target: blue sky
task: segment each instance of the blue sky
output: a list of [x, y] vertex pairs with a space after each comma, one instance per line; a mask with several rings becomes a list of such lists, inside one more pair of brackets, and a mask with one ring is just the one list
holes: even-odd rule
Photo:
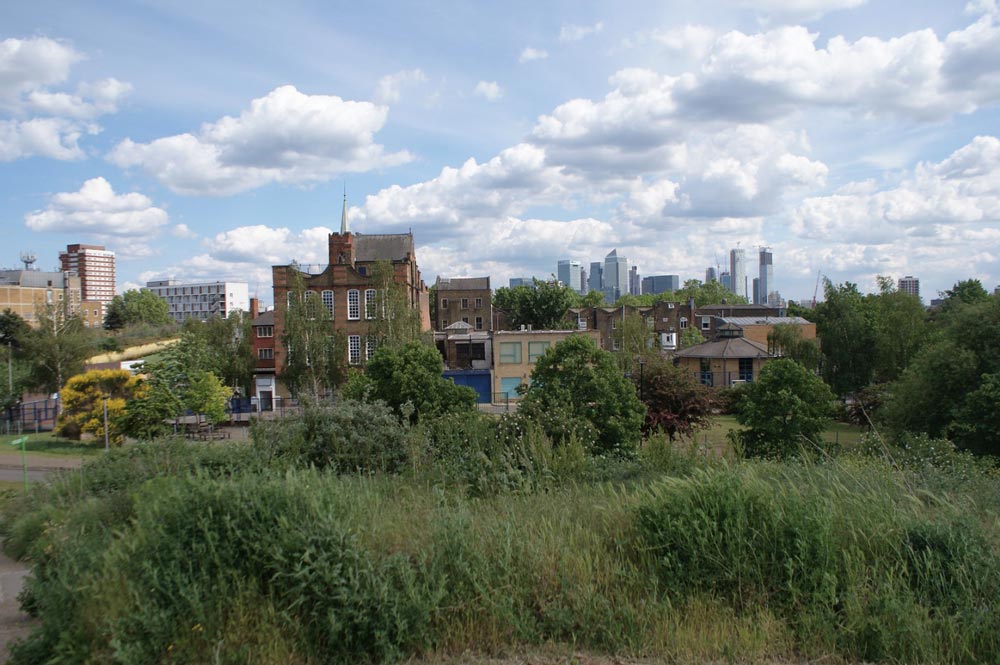
[[990, 289], [1000, 284], [1000, 14], [995, 0], [960, 2], [853, 0], [732, 0], [713, 2], [330, 3], [326, 2], [56, 2], [37, 0], [0, 6], [0, 213], [5, 234], [0, 266], [16, 267], [19, 251], [34, 250], [42, 269], [52, 269], [66, 243], [101, 243], [117, 251], [120, 291], [154, 278], [239, 279], [269, 302], [271, 264], [324, 262], [325, 234], [338, 227], [345, 185], [353, 231], [373, 233], [413, 231], [423, 277], [489, 275], [501, 286], [512, 276], [549, 275], [560, 258], [597, 261], [615, 247], [643, 273], [703, 278], [705, 267], [725, 261], [731, 247], [773, 247], [775, 285], [786, 298], [811, 298], [818, 273], [873, 290], [876, 275], [919, 276], [925, 301], [961, 278], [977, 277]]

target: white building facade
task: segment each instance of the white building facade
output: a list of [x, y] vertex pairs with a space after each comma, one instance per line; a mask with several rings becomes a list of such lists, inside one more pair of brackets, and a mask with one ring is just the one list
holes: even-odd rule
[[214, 316], [227, 317], [236, 310], [249, 311], [249, 292], [248, 283], [219, 281], [195, 283], [181, 283], [175, 280], [157, 280], [147, 282], [146, 288], [167, 302], [169, 315], [179, 324], [190, 318], [204, 321]]

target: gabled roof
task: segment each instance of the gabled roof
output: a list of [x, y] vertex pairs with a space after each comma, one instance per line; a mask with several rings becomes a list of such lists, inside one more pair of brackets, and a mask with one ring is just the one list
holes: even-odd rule
[[709, 358], [744, 358], [773, 357], [763, 344], [741, 337], [733, 337], [714, 340], [695, 345], [679, 351], [674, 355], [678, 357]]
[[262, 313], [251, 321], [251, 326], [261, 326], [274, 325], [274, 317], [275, 315], [274, 310], [269, 310]]
[[456, 291], [461, 290], [490, 290], [490, 277], [473, 277], [451, 278], [443, 278], [439, 277], [436, 284], [438, 292], [452, 290]]
[[404, 260], [408, 255], [414, 256], [414, 243], [412, 234], [354, 234], [355, 261], [369, 262], [381, 260], [394, 261]]
[[474, 327], [472, 325], [466, 322], [462, 321], [456, 321], [445, 328], [445, 330], [454, 331], [463, 331], [472, 329]]

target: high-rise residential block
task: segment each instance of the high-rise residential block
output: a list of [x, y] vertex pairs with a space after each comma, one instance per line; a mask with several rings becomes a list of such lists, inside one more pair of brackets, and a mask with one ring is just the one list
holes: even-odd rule
[[178, 323], [191, 319], [204, 321], [214, 316], [225, 318], [234, 311], [241, 310], [249, 313], [249, 290], [247, 282], [235, 282], [219, 281], [195, 283], [184, 283], [170, 279], [166, 280], [147, 281], [146, 288], [167, 302], [169, 315]]
[[728, 290], [733, 291], [731, 275], [729, 271], [722, 271], [719, 277], [719, 281], [722, 286]]
[[705, 283], [709, 283], [713, 282], [718, 281], [718, 277], [717, 272], [715, 267], [707, 267], [705, 274]]
[[911, 276], [906, 276], [898, 280], [898, 288], [899, 290], [920, 299], [920, 291], [919, 278]]
[[580, 282], [582, 265], [580, 261], [566, 259], [568, 260], [559, 260], [557, 264], [557, 279], [575, 292], [579, 293], [583, 287]]
[[64, 252], [60, 252], [59, 256], [62, 270], [80, 278], [83, 300], [100, 302], [105, 306], [109, 304], [115, 295], [116, 291], [115, 252], [108, 250], [103, 246], [79, 244], [70, 244]]
[[759, 287], [755, 294], [754, 304], [767, 304], [767, 300], [770, 292], [774, 290], [773, 275], [773, 255], [769, 247], [760, 247], [759, 252]]
[[741, 248], [735, 248], [730, 251], [730, 279], [731, 283], [730, 290], [737, 295], [746, 298], [748, 294], [745, 250]]

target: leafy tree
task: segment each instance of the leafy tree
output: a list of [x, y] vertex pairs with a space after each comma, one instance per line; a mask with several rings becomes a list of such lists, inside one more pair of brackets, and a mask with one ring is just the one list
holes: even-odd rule
[[767, 363], [760, 372], [758, 381], [744, 386], [742, 397], [737, 408], [737, 421], [747, 429], [740, 430], [736, 435], [746, 456], [784, 458], [793, 455], [807, 441], [815, 441], [826, 425], [832, 411], [833, 395], [827, 385], [817, 376], [795, 361], [788, 359], [778, 359]]
[[695, 327], [688, 327], [681, 331], [678, 340], [679, 349], [682, 349], [699, 344], [705, 341], [704, 335]]
[[985, 302], [990, 298], [989, 294], [978, 279], [968, 279], [957, 282], [952, 288], [940, 293], [944, 301], [941, 305], [940, 310], [942, 314], [946, 314], [963, 305], [975, 304]]
[[346, 378], [347, 364], [347, 348], [345, 334], [334, 330], [330, 313], [316, 292], [305, 291], [303, 277], [294, 265], [289, 267], [290, 288], [288, 301], [276, 303], [277, 307], [284, 309], [284, 334], [281, 341], [285, 346], [286, 356], [282, 379], [293, 394], [305, 393], [315, 398], [332, 391]]
[[67, 378], [83, 371], [85, 359], [92, 350], [92, 336], [78, 316], [70, 316], [63, 306], [49, 305], [38, 308], [36, 315], [39, 324], [23, 338], [21, 354], [29, 363], [28, 387], [54, 393], [60, 389]]
[[30, 325], [18, 314], [6, 308], [0, 315], [0, 345], [4, 348], [9, 348], [15, 351], [19, 350], [24, 340], [31, 331]]
[[816, 307], [817, 333], [821, 341], [821, 349], [825, 358], [822, 375], [836, 395], [850, 394], [867, 385], [874, 375], [876, 333], [870, 310], [856, 285], [848, 282], [835, 287], [828, 279], [825, 283], [825, 300]]
[[519, 407], [520, 411], [542, 423], [548, 413], [558, 412], [590, 423], [597, 431], [596, 448], [602, 452], [630, 453], [637, 443], [644, 417], [644, 407], [637, 397], [635, 388], [619, 369], [612, 354], [597, 348], [590, 338], [580, 335], [571, 335], [548, 350], [537, 362], [531, 376], [531, 384]]
[[105, 403], [107, 407], [108, 437], [111, 445], [120, 445], [122, 438], [121, 428], [117, 424], [117, 420], [124, 414], [127, 402], [142, 393], [141, 380], [125, 370], [94, 370], [71, 377], [61, 389], [62, 408], [58, 422], [58, 429], [63, 436], [78, 439], [82, 433], [89, 433], [98, 438], [103, 438], [105, 433]]
[[879, 276], [880, 292], [877, 296], [871, 296], [874, 322], [875, 342], [875, 376], [877, 381], [886, 382], [897, 379], [913, 358], [927, 339], [926, 311], [919, 299], [896, 288], [891, 279]]
[[601, 291], [591, 290], [588, 293], [578, 296], [573, 306], [582, 307], [601, 307], [604, 303], [604, 295]]
[[669, 295], [671, 300], [686, 301], [693, 298], [696, 307], [701, 307], [712, 304], [747, 304], [747, 299], [735, 293], [723, 286], [721, 282], [713, 281], [704, 283], [696, 279], [686, 280], [681, 290]]
[[708, 427], [712, 406], [712, 399], [709, 390], [690, 373], [664, 360], [658, 359], [646, 360], [641, 372], [633, 372], [633, 379], [639, 387], [639, 394], [646, 407], [644, 429], [648, 434], [660, 430], [665, 432], [672, 442], [678, 435], [692, 436], [696, 430]]
[[7, 410], [13, 407], [17, 403], [24, 391], [28, 378], [29, 367], [20, 353], [23, 342], [30, 333], [31, 329], [29, 325], [20, 315], [8, 309], [0, 314], [0, 352], [3, 364], [3, 378], [0, 383], [0, 408]]
[[435, 348], [420, 342], [411, 342], [398, 346], [385, 346], [378, 348], [366, 368], [366, 376], [370, 383], [371, 389], [367, 390], [369, 399], [385, 402], [401, 415], [409, 414], [410, 419], [415, 422], [420, 418], [475, 409], [476, 395], [473, 389], [458, 385], [442, 376], [443, 362], [440, 354]]
[[180, 399], [171, 389], [166, 380], [154, 379], [143, 380], [142, 388], [137, 395], [127, 402], [124, 413], [117, 419], [117, 425], [123, 434], [142, 441], [150, 441], [169, 434], [173, 428], [169, 421], [177, 417], [183, 410], [183, 405]]
[[207, 421], [213, 424], [218, 424], [226, 419], [226, 404], [232, 393], [231, 389], [227, 388], [217, 376], [209, 371], [196, 371], [192, 376], [183, 396], [183, 404], [194, 413], [204, 415]]
[[408, 288], [394, 280], [394, 268], [390, 261], [381, 260], [376, 262], [373, 272], [373, 285], [375, 289], [375, 318], [369, 326], [369, 334], [375, 336], [378, 346], [387, 345], [397, 347], [422, 340], [423, 334], [419, 310], [414, 303], [409, 302]]
[[253, 355], [251, 321], [249, 313], [241, 311], [234, 311], [226, 318], [212, 317], [205, 321], [190, 319], [185, 323], [182, 335], [182, 343], [188, 343], [193, 339], [198, 339], [205, 355], [203, 366], [221, 379], [223, 383], [233, 389], [241, 389], [244, 395], [249, 395], [252, 388], [255, 360]]
[[563, 328], [566, 311], [576, 303], [578, 297], [569, 287], [560, 285], [556, 282], [546, 282], [535, 279], [534, 287], [520, 286], [511, 288], [503, 287], [496, 290], [493, 296], [493, 307], [507, 311], [512, 327], [529, 326], [539, 330]]
[[794, 360], [813, 372], [819, 367], [822, 356], [819, 344], [815, 339], [803, 339], [801, 326], [793, 324], [779, 324], [774, 326], [768, 336], [768, 350], [771, 354], [785, 357]]
[[169, 307], [166, 301], [147, 289], [131, 289], [120, 295], [114, 296], [105, 313], [104, 327], [111, 330], [123, 328], [128, 325], [144, 324], [157, 325], [165, 325], [170, 323]]
[[621, 371], [630, 371], [638, 358], [649, 359], [657, 357], [659, 352], [654, 348], [655, 334], [643, 317], [637, 314], [631, 314], [624, 317], [614, 331], [613, 337], [617, 344], [618, 350], [614, 352]]
[[931, 341], [920, 349], [909, 366], [889, 388], [889, 396], [883, 411], [887, 424], [894, 430], [928, 434], [932, 437], [954, 436], [957, 443], [978, 452], [1000, 454], [1000, 433], [991, 429], [996, 404], [989, 401], [995, 393], [995, 378], [1000, 372], [1000, 298], [990, 295], [985, 301], [956, 304], [946, 316], [936, 319]]

